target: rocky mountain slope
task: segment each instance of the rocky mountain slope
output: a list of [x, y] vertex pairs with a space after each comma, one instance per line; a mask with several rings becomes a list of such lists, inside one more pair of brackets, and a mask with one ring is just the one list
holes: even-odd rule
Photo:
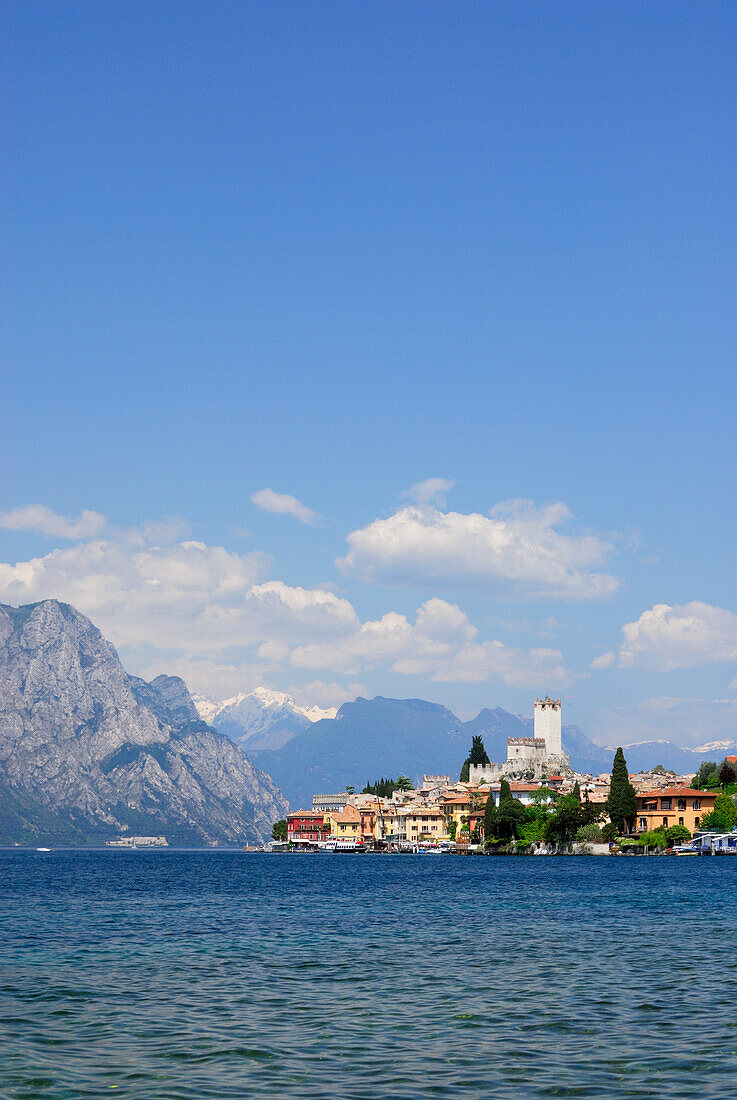
[[228, 736], [248, 752], [255, 750], [276, 750], [297, 734], [308, 728], [315, 722], [336, 717], [336, 709], [323, 709], [315, 706], [308, 708], [299, 706], [290, 695], [258, 686], [249, 693], [240, 693], [220, 704], [204, 696], [193, 696], [201, 718]]
[[43, 841], [78, 843], [98, 842], [126, 831], [136, 834], [165, 834], [172, 843], [258, 842], [269, 837], [272, 822], [283, 816], [287, 804], [272, 778], [255, 768], [240, 747], [202, 721], [182, 680], [162, 675], [150, 683], [127, 675], [113, 647], [87, 618], [68, 605], [50, 600], [18, 608], [0, 605], [0, 843]]

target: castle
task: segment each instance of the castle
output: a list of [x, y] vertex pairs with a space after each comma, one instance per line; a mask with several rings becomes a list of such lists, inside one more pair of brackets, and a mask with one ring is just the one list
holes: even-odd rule
[[496, 782], [503, 776], [529, 775], [537, 779], [552, 772], [570, 772], [569, 756], [563, 752], [561, 735], [562, 723], [561, 699], [546, 698], [534, 701], [534, 724], [532, 737], [507, 738], [507, 759], [504, 764], [472, 765], [469, 770], [469, 782], [478, 784]]

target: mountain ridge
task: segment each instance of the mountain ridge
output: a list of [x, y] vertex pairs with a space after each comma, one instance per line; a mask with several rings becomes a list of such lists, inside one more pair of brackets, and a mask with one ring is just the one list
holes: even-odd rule
[[286, 810], [286, 801], [271, 778], [254, 767], [239, 747], [200, 719], [184, 682], [177, 677], [160, 676], [150, 683], [126, 673], [113, 646], [90, 620], [68, 604], [49, 599], [17, 608], [0, 604], [0, 841], [10, 843], [50, 839], [55, 842], [98, 843], [124, 832], [168, 834], [174, 842], [191, 844], [259, 842], [269, 838], [271, 823]]

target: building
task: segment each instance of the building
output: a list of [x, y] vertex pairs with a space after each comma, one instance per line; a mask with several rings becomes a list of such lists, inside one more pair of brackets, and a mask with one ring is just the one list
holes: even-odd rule
[[343, 810], [349, 801], [349, 796], [348, 792], [344, 791], [336, 794], [321, 794], [313, 795], [312, 804], [313, 810], [318, 810], [322, 812]]
[[331, 839], [346, 840], [353, 840], [357, 842], [361, 839], [362, 815], [361, 810], [348, 803], [342, 810], [327, 811], [324, 816], [326, 826], [329, 826]]
[[698, 830], [704, 814], [713, 810], [718, 792], [704, 791], [687, 787], [669, 787], [638, 794], [636, 799], [637, 809], [636, 831], [641, 833], [650, 830], [667, 828], [674, 825], [683, 825], [692, 833]]
[[287, 815], [287, 841], [294, 844], [311, 846], [324, 839], [329, 833], [329, 826], [326, 826], [323, 813], [315, 810], [298, 810]]
[[561, 700], [547, 697], [543, 699], [536, 699], [534, 703], [534, 739], [544, 741], [548, 758], [562, 754], [562, 719]]
[[469, 782], [474, 783], [496, 783], [503, 777], [524, 777], [541, 780], [553, 771], [571, 775], [569, 756], [562, 750], [562, 712], [561, 699], [546, 698], [534, 700], [534, 714], [533, 737], [510, 737], [507, 741], [507, 759], [504, 764], [472, 765], [469, 769]]

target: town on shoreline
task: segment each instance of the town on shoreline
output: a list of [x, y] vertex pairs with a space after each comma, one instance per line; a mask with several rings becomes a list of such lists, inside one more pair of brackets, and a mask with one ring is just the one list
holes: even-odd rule
[[737, 756], [703, 764], [696, 776], [677, 775], [660, 765], [648, 772], [629, 774], [622, 748], [615, 753], [611, 774], [592, 775], [574, 772], [561, 744], [561, 701], [549, 698], [536, 700], [533, 738], [509, 738], [505, 763], [491, 763], [480, 736], [475, 737], [456, 782], [448, 775], [425, 774], [417, 786], [406, 776], [369, 781], [359, 793], [351, 786], [336, 794], [314, 794], [311, 808], [295, 810], [274, 825], [272, 850], [459, 853], [582, 854], [737, 853]]

